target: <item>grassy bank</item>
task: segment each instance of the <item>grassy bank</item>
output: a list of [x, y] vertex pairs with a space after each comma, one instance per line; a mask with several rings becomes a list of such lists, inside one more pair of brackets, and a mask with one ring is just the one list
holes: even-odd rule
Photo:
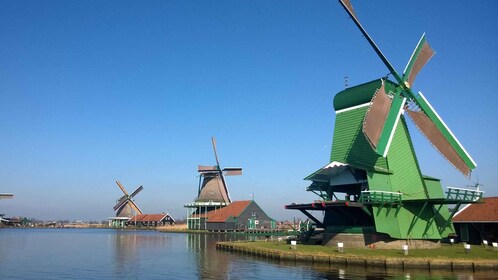
[[470, 253], [465, 253], [463, 245], [444, 245], [440, 248], [436, 249], [416, 249], [410, 250], [406, 256], [402, 250], [378, 249], [362, 249], [344, 248], [344, 252], [340, 252], [335, 248], [326, 246], [314, 245], [303, 245], [299, 244], [294, 247], [283, 242], [269, 242], [221, 242], [217, 243], [217, 248], [221, 250], [240, 252], [258, 256], [262, 256], [270, 259], [312, 263], [331, 263], [350, 265], [373, 266], [388, 268], [394, 267], [403, 268], [414, 267], [426, 269], [446, 269], [450, 270], [463, 269], [474, 271], [481, 270], [498, 270], [498, 251], [494, 251], [491, 247], [472, 246]]
[[439, 249], [411, 249], [406, 257], [402, 250], [378, 249], [374, 249], [344, 248], [344, 252], [338, 252], [337, 248], [333, 247], [317, 245], [305, 245], [297, 244], [296, 249], [292, 249], [290, 245], [283, 242], [229, 242], [235, 246], [243, 246], [248, 248], [261, 249], [265, 249], [270, 251], [299, 253], [308, 254], [313, 254], [345, 256], [361, 256], [371, 258], [394, 258], [401, 257], [430, 259], [473, 260], [493, 260], [498, 262], [498, 251], [493, 251], [492, 247], [472, 246], [469, 254], [466, 254], [462, 245], [457, 244], [452, 246], [444, 244]]

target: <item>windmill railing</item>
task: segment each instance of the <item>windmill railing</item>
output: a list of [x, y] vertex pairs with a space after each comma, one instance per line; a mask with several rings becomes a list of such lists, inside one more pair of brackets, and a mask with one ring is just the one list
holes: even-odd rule
[[402, 193], [397, 192], [379, 191], [362, 191], [359, 200], [359, 202], [364, 204], [381, 205], [391, 206], [391, 207], [395, 205], [400, 205], [402, 200]]
[[226, 206], [229, 204], [225, 202], [218, 202], [208, 201], [206, 202], [195, 202], [184, 204], [184, 207], [196, 207], [213, 206], [219, 206], [221, 207]]
[[447, 187], [447, 189], [448, 189], [446, 193], [447, 195], [446, 199], [448, 200], [452, 200], [464, 202], [475, 202], [479, 201], [482, 197], [483, 193], [483, 191], [469, 189], [461, 188]]

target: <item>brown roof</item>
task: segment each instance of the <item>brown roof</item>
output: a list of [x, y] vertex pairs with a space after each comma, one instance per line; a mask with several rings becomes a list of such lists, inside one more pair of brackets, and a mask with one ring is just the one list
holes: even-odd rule
[[458, 212], [453, 218], [453, 222], [498, 222], [498, 197], [488, 197], [482, 199], [482, 203], [471, 204], [467, 206]]
[[161, 221], [168, 216], [169, 216], [169, 214], [165, 214], [163, 213], [161, 214], [140, 214], [133, 217], [128, 221], [133, 222], [159, 222]]
[[238, 217], [243, 211], [252, 201], [250, 200], [246, 200], [244, 201], [235, 201], [230, 204], [227, 206], [220, 209], [214, 210], [208, 212], [208, 217], [207, 222], [224, 222], [230, 217]]

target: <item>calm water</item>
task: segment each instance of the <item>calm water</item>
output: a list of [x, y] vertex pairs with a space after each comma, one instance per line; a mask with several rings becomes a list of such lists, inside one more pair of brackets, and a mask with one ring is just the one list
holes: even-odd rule
[[215, 235], [164, 233], [152, 231], [131, 231], [100, 229], [0, 229], [0, 279], [460, 279], [495, 279], [494, 275], [463, 273], [416, 271], [406, 271], [358, 268], [354, 267], [334, 267], [326, 265], [308, 265], [291, 262], [277, 262], [246, 255], [215, 250], [215, 242], [226, 240], [228, 235]]

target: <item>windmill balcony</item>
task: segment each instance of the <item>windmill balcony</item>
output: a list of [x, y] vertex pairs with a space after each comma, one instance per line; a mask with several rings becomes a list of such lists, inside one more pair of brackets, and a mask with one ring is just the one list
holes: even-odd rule
[[481, 200], [483, 193], [483, 191], [460, 188], [448, 187], [447, 193], [446, 191], [448, 201], [449, 200], [457, 200], [463, 202], [475, 202]]
[[359, 200], [359, 202], [364, 204], [385, 205], [391, 205], [391, 206], [395, 204], [400, 205], [402, 200], [402, 194], [398, 192], [376, 191], [362, 191]]

